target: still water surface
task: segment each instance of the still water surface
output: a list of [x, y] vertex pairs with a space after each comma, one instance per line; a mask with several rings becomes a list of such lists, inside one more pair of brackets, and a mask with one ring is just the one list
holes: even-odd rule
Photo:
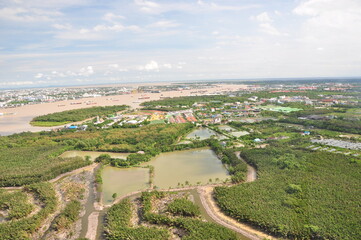
[[149, 187], [149, 168], [117, 168], [108, 166], [103, 169], [102, 174], [103, 186], [102, 184], [103, 204], [110, 204], [113, 200], [112, 195], [116, 192], [118, 197], [135, 191], [144, 190]]
[[[212, 182], [224, 180], [229, 177], [227, 171], [212, 150], [203, 148], [204, 149], [196, 149], [167, 153], [163, 153], [154, 158], [149, 163], [144, 163], [141, 165], [153, 165], [155, 169], [154, 184], [157, 187], [163, 189], [174, 188], [184, 186], [186, 182], [193, 185], [198, 183], [207, 184], [211, 178]], [[146, 168], [128, 168], [126, 169], [110, 167], [105, 167], [102, 173], [103, 183], [103, 201], [106, 205], [112, 201], [112, 194], [116, 192], [118, 196], [121, 196], [131, 192], [148, 188], [149, 176], [149, 170]]]
[[202, 140], [210, 138], [212, 136], [216, 136], [217, 134], [213, 131], [207, 128], [200, 128], [193, 131], [186, 136], [186, 138], [191, 139], [195, 139], [199, 138], [199, 140]]
[[213, 183], [217, 179], [222, 180], [226, 179], [228, 175], [227, 171], [222, 164], [213, 151], [209, 149], [194, 149], [188, 150], [160, 154], [149, 163], [154, 166], [155, 170], [154, 185], [162, 189], [166, 189], [170, 187], [179, 187], [178, 183], [183, 184], [187, 181], [191, 184], [197, 184], [198, 181], [203, 184], [207, 183], [211, 178]]

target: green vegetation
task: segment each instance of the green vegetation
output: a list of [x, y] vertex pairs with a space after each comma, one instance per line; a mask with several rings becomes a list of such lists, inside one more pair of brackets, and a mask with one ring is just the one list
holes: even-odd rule
[[[0, 137], [0, 186], [18, 186], [51, 179], [61, 174], [90, 164], [90, 161], [79, 157], [71, 158], [63, 158], [58, 156], [65, 151], [73, 149], [95, 151], [130, 152], [135, 153], [129, 155], [128, 161], [119, 159], [112, 160], [112, 165], [117, 166], [131, 166], [148, 160], [153, 156], [163, 151], [168, 151], [179, 148], [179, 149], [189, 147], [183, 146], [173, 145], [179, 137], [185, 134], [193, 128], [193, 124], [174, 124], [170, 125], [162, 124], [146, 125], [142, 128], [126, 129], [114, 129], [91, 132], [51, 132], [29, 133], [16, 134], [8, 137]], [[146, 154], [136, 154], [137, 151], [144, 151]]]
[[75, 200], [73, 200], [68, 203], [67, 204], [63, 211], [58, 215], [53, 224], [53, 227], [58, 231], [64, 230], [65, 229], [69, 229], [70, 226], [77, 220], [81, 209], [81, 205], [79, 201]]
[[286, 118], [279, 121], [286, 123], [289, 123], [298, 124], [306, 126], [312, 126], [323, 129], [327, 129], [329, 130], [343, 132], [357, 134], [361, 134], [361, 120], [350, 120], [342, 119], [320, 120], [306, 120], [294, 118]]
[[19, 191], [13, 192], [9, 192], [0, 189], [0, 210], [5, 211], [8, 213], [6, 218], [7, 220], [20, 219], [24, 217], [25, 217], [32, 212], [33, 208], [33, 206], [29, 203], [28, 202], [28, 198], [26, 193]]
[[181, 97], [171, 98], [159, 100], [144, 102], [140, 105], [145, 107], [142, 109], [155, 110], [172, 111], [176, 110], [185, 109], [181, 106], [191, 107], [194, 103], [199, 102], [197, 103], [204, 102], [210, 102], [214, 104], [218, 104], [226, 102], [230, 102], [239, 101], [235, 98], [231, 98], [225, 95], [213, 95], [209, 96], [193, 96]]
[[[189, 217], [169, 217], [165, 215], [161, 214], [152, 213], [152, 200], [156, 199], [160, 199], [164, 197], [165, 193], [154, 191], [156, 192], [143, 192], [141, 197], [143, 205], [143, 215], [146, 221], [155, 224], [160, 225], [164, 225], [181, 229], [185, 231], [186, 235], [181, 238], [187, 240], [201, 240], [205, 239], [222, 240], [226, 239], [233, 240], [238, 239], [236, 234], [232, 231], [228, 229], [214, 223], [204, 222], [201, 220]], [[192, 203], [186, 203], [189, 208]], [[196, 208], [194, 205], [190, 208]]]
[[[168, 209], [173, 207], [176, 216], [169, 216], [162, 214], [153, 213], [152, 208], [152, 201], [164, 198], [167, 194], [155, 191], [156, 192], [143, 192], [141, 197], [142, 207], [141, 221], [157, 225], [157, 228], [140, 226], [141, 227], [131, 226], [130, 222], [134, 210], [135, 205], [128, 199], [123, 200], [110, 208], [107, 214], [105, 232], [108, 240], [131, 239], [143, 239], [148, 240], [169, 239], [170, 235], [166, 228], [174, 228], [181, 229], [185, 233], [180, 235], [181, 239], [190, 240], [201, 240], [206, 239], [223, 240], [225, 239], [234, 240], [238, 239], [235, 233], [223, 227], [213, 223], [205, 222], [193, 216], [199, 216], [199, 211], [193, 203], [184, 199], [175, 199], [172, 203], [168, 204]], [[182, 214], [182, 218], [178, 216]]]
[[127, 156], [127, 159], [111, 158], [109, 154], [102, 154], [94, 160], [97, 162], [100, 162], [104, 164], [110, 164], [111, 166], [118, 167], [129, 167], [137, 165], [140, 163], [144, 162], [148, 162], [151, 159], [152, 155], [148, 154], [140, 154], [134, 153]]
[[30, 217], [17, 220], [0, 224], [0, 240], [27, 240], [31, 239], [31, 234], [33, 233], [41, 227], [44, 220], [51, 214], [55, 211], [57, 203], [55, 192], [51, 184], [42, 182], [44, 183], [36, 183], [25, 187], [25, 191], [35, 195], [36, 198], [41, 202], [42, 206], [41, 210], [34, 215]]
[[127, 198], [119, 203], [112, 206], [108, 211], [106, 219], [107, 224], [105, 228], [107, 240], [139, 240], [137, 239], [151, 240], [168, 239], [170, 235], [169, 235], [168, 231], [164, 229], [142, 227], [132, 227], [130, 222], [132, 215], [132, 204]]
[[153, 156], [168, 149], [170, 149], [172, 144], [176, 142], [178, 138], [191, 130], [194, 126], [188, 122], [184, 124], [159, 124], [147, 125], [140, 128], [112, 129], [100, 131], [88, 132], [78, 132], [62, 134], [58, 134], [54, 139], [56, 141], [62, 142], [79, 150], [97, 151], [120, 152], [128, 152], [135, 153], [139, 151], [142, 151]]
[[239, 221], [246, 222], [277, 236], [294, 239], [361, 239], [361, 232], [359, 227], [361, 223], [361, 216], [359, 210], [359, 204], [361, 200], [361, 192], [359, 186], [361, 176], [360, 165], [350, 157], [339, 154], [335, 154], [324, 152], [311, 152], [305, 149], [291, 147], [292, 142], [285, 147], [274, 142], [273, 146], [263, 149], [251, 149], [242, 151], [242, 157], [258, 169], [258, 180], [250, 184], [242, 184], [231, 187], [216, 187], [215, 196], [222, 210]]
[[81, 121], [93, 117], [98, 116], [103, 116], [116, 113], [116, 112], [123, 111], [129, 107], [125, 105], [116, 105], [118, 106], [95, 107], [70, 110], [39, 116], [34, 118], [30, 123], [34, 126], [43, 126], [41, 127], [48, 126], [46, 127], [53, 126], [57, 126], [62, 125], [73, 122]]
[[168, 208], [167, 210], [171, 213], [175, 215], [187, 216], [192, 217], [200, 216], [200, 212], [199, 207], [189, 200], [185, 198], [179, 198], [181, 199], [176, 199], [172, 202], [168, 204]]
[[0, 186], [18, 186], [51, 179], [61, 174], [90, 164], [90, 162], [80, 157], [70, 158], [66, 158], [56, 157], [59, 153], [63, 151], [63, 147], [59, 145], [48, 143], [44, 143], [43, 145], [25, 146], [12, 147], [2, 146], [0, 148]]
[[230, 149], [226, 149], [221, 146], [218, 141], [214, 140], [208, 140], [209, 144], [211, 148], [217, 155], [221, 160], [224, 165], [225, 163], [228, 167], [228, 170], [231, 175], [231, 179], [233, 183], [238, 183], [243, 182], [246, 180], [247, 172], [247, 164], [240, 159], [235, 155], [234, 151]]

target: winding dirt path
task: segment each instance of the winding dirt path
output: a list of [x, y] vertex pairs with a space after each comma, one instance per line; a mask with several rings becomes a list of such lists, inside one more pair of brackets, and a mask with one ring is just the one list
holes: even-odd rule
[[207, 213], [214, 221], [223, 226], [243, 235], [244, 236], [252, 240], [273, 239], [277, 239], [270, 236], [247, 225], [239, 222], [232, 218], [224, 214], [217, 205], [212, 195], [214, 187], [210, 186], [205, 186], [203, 187], [198, 187], [197, 191], [200, 197], [201, 202]]
[[252, 182], [256, 180], [257, 178], [257, 172], [255, 168], [247, 163], [248, 162], [244, 162], [246, 161], [240, 157], [240, 151], [236, 151], [235, 153], [237, 157], [241, 160], [246, 164], [247, 164], [247, 175], [246, 182]]
[[[230, 217], [226, 215], [221, 211], [213, 197], [213, 193], [214, 187], [210, 186], [204, 186], [197, 189], [202, 203], [208, 215], [216, 222], [221, 225], [239, 233], [252, 240], [271, 239], [277, 239], [273, 237], [255, 229], [245, 224], [241, 223]], [[257, 174], [256, 169], [245, 162], [240, 156], [240, 151], [234, 152], [238, 158], [247, 164], [247, 177], [246, 182], [254, 182], [257, 178]]]
[[91, 240], [96, 240], [98, 224], [99, 222], [99, 214], [101, 214], [97, 211], [94, 212], [89, 215], [88, 220], [88, 230], [86, 234], [85, 238], [87, 238]]

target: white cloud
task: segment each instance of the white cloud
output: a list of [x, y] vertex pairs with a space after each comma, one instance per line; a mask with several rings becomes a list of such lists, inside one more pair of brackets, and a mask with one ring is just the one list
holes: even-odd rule
[[[89, 4], [89, 0], [60, 0], [62, 1], [56, 0], [45, 0], [47, 1], [41, 0], [30, 0], [32, 1], [26, 0], [7, 0], [10, 4], [16, 5], [20, 5], [26, 7], [45, 8], [58, 8], [56, 9], [63, 8], [73, 6], [78, 6], [85, 5]], [[6, 0], [1, 0], [5, 2]]]
[[268, 23], [262, 23], [258, 26], [260, 26], [260, 30], [265, 33], [272, 35], [278, 36], [283, 35], [280, 31], [275, 28], [272, 24]]
[[172, 65], [168, 63], [161, 65], [165, 68], [170, 69], [172, 68]]
[[108, 68], [113, 69], [118, 69], [119, 67], [119, 65], [117, 64], [110, 64], [109, 63]]
[[94, 70], [92, 66], [86, 66], [88, 67], [81, 68], [79, 71], [78, 75], [81, 76], [89, 76], [93, 74], [94, 74]]
[[72, 29], [72, 26], [69, 24], [53, 24], [52, 27], [56, 28], [54, 29], [63, 30], [68, 30]]
[[0, 82], [0, 85], [3, 86], [17, 86], [28, 85], [32, 85], [35, 83], [32, 81], [20, 81], [18, 82]]
[[311, 24], [314, 26], [318, 26], [334, 28], [350, 30], [351, 29], [360, 30], [361, 20], [361, 1], [357, 0], [345, 0], [341, 1], [335, 0], [307, 0], [296, 7], [292, 12], [296, 14], [302, 16], [311, 17], [307, 20], [307, 24]]
[[303, 36], [302, 41], [317, 45], [329, 45], [328, 49], [333, 49], [340, 48], [337, 50], [345, 53], [346, 49], [354, 49], [349, 53], [353, 56], [355, 52], [359, 52], [361, 49], [360, 38], [361, 40], [361, 1], [357, 0], [345, 0], [341, 1], [337, 0], [307, 0], [298, 5], [293, 11], [293, 13], [306, 18], [303, 24], [302, 32]]
[[259, 22], [260, 22], [264, 23], [269, 22], [267, 23], [272, 22], [272, 20], [268, 14], [267, 12], [264, 12], [260, 14], [255, 17], [255, 20]]
[[55, 33], [55, 38], [73, 40], [87, 40], [91, 41], [96, 40], [103, 40], [115, 37], [112, 33], [117, 32], [129, 31], [134, 32], [141, 32], [142, 30], [139, 26], [133, 25], [126, 26], [119, 23], [111, 25], [99, 24], [91, 28], [82, 28], [78, 29], [70, 28], [66, 29], [64, 28], [67, 26], [63, 26], [61, 25], [56, 27], [65, 29], [65, 30], [66, 31], [60, 31]]
[[104, 20], [112, 23], [116, 23], [117, 21], [121, 19], [125, 19], [125, 17], [120, 15], [118, 15], [111, 13], [106, 13], [103, 17]]
[[166, 12], [174, 11], [191, 12], [193, 13], [205, 11], [239, 11], [254, 8], [261, 7], [257, 4], [241, 5], [221, 5], [214, 3], [207, 3], [203, 1], [199, 1], [195, 3], [175, 2], [169, 1], [166, 3], [161, 3], [145, 0], [134, 0], [135, 5], [138, 6], [140, 11], [150, 14], [160, 14]]
[[150, 25], [151, 27], [160, 28], [173, 28], [178, 26], [181, 25], [173, 21], [162, 20], [164, 21], [159, 21], [154, 23]]
[[33, 77], [38, 79], [43, 77], [45, 75], [41, 73], [38, 73]]
[[173, 68], [173, 65], [170, 63], [158, 63], [157, 61], [151, 60], [151, 61], [145, 64], [146, 65], [139, 66], [136, 68], [137, 70], [146, 71], [151, 71], [158, 72], [162, 69], [168, 69], [168, 70]]
[[26, 22], [44, 22], [53, 21], [54, 17], [62, 15], [61, 13], [57, 11], [43, 10], [34, 8], [30, 8], [16, 7], [15, 8], [7, 7], [8, 8], [4, 8], [0, 9], [0, 18], [3, 19], [11, 21]]
[[271, 35], [276, 36], [285, 36], [288, 34], [283, 33], [276, 28], [273, 23], [273, 19], [271, 18], [267, 12], [262, 12], [262, 13], [256, 16], [250, 18], [258, 22], [259, 22], [259, 28], [261, 32]]
[[150, 71], [159, 71], [159, 66], [157, 62], [155, 61], [151, 61], [145, 65], [144, 68], [145, 70]]

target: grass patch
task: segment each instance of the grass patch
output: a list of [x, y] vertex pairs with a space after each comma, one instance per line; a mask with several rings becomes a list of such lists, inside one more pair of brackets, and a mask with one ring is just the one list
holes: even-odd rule
[[33, 126], [40, 127], [49, 127], [65, 125], [66, 124], [71, 123], [70, 121], [58, 122], [52, 122], [48, 121], [50, 122], [44, 121], [32, 121], [29, 123]]

